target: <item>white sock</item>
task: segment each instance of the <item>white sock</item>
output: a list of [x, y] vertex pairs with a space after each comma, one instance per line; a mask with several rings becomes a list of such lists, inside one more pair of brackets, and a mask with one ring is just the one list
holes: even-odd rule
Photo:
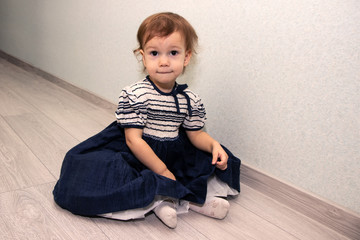
[[199, 205], [192, 203], [190, 203], [190, 209], [194, 211], [213, 218], [221, 219], [225, 218], [229, 210], [230, 206], [230, 205], [228, 201], [222, 198], [216, 197], [212, 197], [208, 199], [207, 198], [203, 205]]
[[176, 210], [173, 203], [168, 201], [163, 201], [162, 203], [153, 210], [156, 216], [166, 225], [170, 228], [176, 228], [177, 224], [177, 215]]

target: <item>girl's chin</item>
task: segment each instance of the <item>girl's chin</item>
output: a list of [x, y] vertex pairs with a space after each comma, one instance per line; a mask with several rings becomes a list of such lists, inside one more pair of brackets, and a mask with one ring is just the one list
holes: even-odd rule
[[171, 92], [174, 86], [175, 82], [175, 80], [164, 81], [160, 80], [152, 80], [154, 83], [161, 91], [166, 92]]
[[172, 74], [155, 74], [157, 75], [152, 77], [150, 74], [150, 78], [151, 80], [160, 84], [169, 85], [167, 84], [172, 85], [174, 84], [176, 80], [176, 76]]

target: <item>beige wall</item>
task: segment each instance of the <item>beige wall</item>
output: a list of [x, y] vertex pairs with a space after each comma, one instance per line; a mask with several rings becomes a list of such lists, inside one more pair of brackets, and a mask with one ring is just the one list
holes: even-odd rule
[[136, 28], [146, 16], [159, 11], [174, 11], [186, 17], [197, 30], [200, 40], [199, 54], [180, 81], [185, 81], [202, 96], [207, 108], [208, 117], [207, 130], [229, 148], [245, 162], [281, 179], [355, 211], [360, 212], [360, 41], [360, 2], [356, 0], [333, 1], [323, 0], [282, 0], [264, 1], [242, 0], [226, 1], [192, 0], [174, 1], [66, 0], [60, 1], [38, 0], [0, 0], [0, 49], [18, 58], [115, 103], [121, 88], [143, 77], [142, 68], [131, 52], [136, 46]]

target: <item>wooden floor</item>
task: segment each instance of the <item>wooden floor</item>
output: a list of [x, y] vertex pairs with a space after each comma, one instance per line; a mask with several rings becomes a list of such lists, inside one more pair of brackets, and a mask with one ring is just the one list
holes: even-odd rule
[[319, 240], [344, 239], [348, 238], [292, 209], [270, 197], [246, 185], [241, 184], [242, 192], [237, 198], [230, 200], [231, 208], [227, 217], [223, 220], [216, 220], [191, 212], [179, 216], [177, 228], [173, 230], [166, 227], [152, 214], [141, 220], [131, 221], [118, 221], [101, 218], [90, 218], [73, 215], [57, 206], [53, 201], [52, 190], [58, 177], [64, 155], [70, 148], [101, 130], [114, 120], [114, 109], [107, 109], [99, 107], [30, 72], [24, 70], [0, 58], [0, 239], [191, 239], [266, 239], [314, 239]]

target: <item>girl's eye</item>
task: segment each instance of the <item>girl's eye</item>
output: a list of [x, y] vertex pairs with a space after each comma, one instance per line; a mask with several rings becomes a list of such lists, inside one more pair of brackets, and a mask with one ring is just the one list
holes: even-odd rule
[[169, 53], [173, 56], [177, 55], [178, 53], [178, 51], [172, 51]]
[[158, 52], [156, 51], [151, 51], [150, 54], [152, 56], [157, 56], [158, 54]]

